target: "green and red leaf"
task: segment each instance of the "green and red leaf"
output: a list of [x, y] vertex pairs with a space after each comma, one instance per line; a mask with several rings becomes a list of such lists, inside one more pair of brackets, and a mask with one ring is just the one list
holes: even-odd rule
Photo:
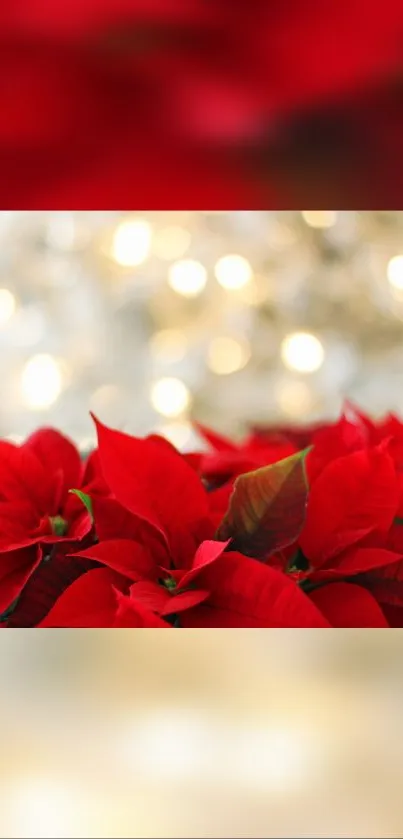
[[308, 495], [308, 485], [305, 468], [306, 449], [276, 463], [242, 475], [236, 479], [228, 510], [218, 529], [216, 538], [223, 540], [232, 539], [231, 548], [256, 558], [262, 558], [295, 542], [301, 532], [305, 519]]

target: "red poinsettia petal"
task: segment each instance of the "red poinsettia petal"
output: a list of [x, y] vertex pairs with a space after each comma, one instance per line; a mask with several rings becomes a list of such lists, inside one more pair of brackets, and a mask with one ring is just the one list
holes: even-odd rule
[[313, 447], [308, 455], [306, 463], [310, 486], [315, 481], [329, 462], [337, 458], [363, 448], [367, 443], [367, 436], [364, 426], [358, 421], [350, 421], [344, 414], [337, 422], [316, 430], [313, 436]]
[[349, 583], [331, 583], [315, 590], [308, 595], [314, 603], [333, 627], [346, 628], [381, 628], [388, 627], [387, 620], [375, 598], [363, 587]]
[[161, 615], [177, 614], [194, 607], [206, 600], [209, 596], [210, 592], [206, 590], [198, 590], [191, 590], [182, 592], [169, 598], [161, 611]]
[[87, 572], [70, 585], [58, 599], [43, 621], [38, 626], [42, 628], [49, 627], [102, 628], [113, 627], [116, 618], [118, 603], [115, 588], [121, 589], [124, 579], [107, 568], [98, 568]]
[[157, 578], [158, 568], [148, 550], [142, 545], [131, 540], [123, 539], [115, 539], [98, 543], [92, 546], [87, 548], [75, 555], [99, 562], [131, 580], [134, 581], [145, 579], [152, 579]]
[[46, 511], [49, 498], [48, 481], [45, 469], [35, 453], [25, 446], [17, 446], [1, 439], [0, 444], [0, 472], [1, 476], [0, 495], [0, 500], [29, 503], [34, 510]]
[[235, 482], [228, 510], [217, 532], [217, 538], [232, 539], [234, 549], [250, 556], [261, 558], [285, 547], [296, 540], [304, 524], [308, 493], [308, 488], [304, 464], [306, 455], [304, 451], [271, 465], [240, 476]]
[[63, 434], [52, 428], [42, 428], [37, 431], [26, 440], [22, 448], [32, 451], [43, 465], [49, 484], [56, 473], [61, 472], [62, 478], [61, 495], [64, 499], [69, 489], [80, 486], [83, 470], [80, 455], [74, 444]]
[[235, 452], [238, 450], [238, 446], [229, 439], [211, 429], [194, 420], [193, 424], [195, 429], [201, 438], [207, 442], [211, 447], [213, 449], [220, 452]]
[[186, 572], [180, 580], [180, 588], [185, 588], [192, 582], [205, 567], [212, 564], [221, 556], [228, 546], [231, 540], [224, 542], [210, 540], [206, 540], [201, 544], [197, 550], [190, 570]]
[[41, 561], [42, 557], [42, 552], [36, 545], [34, 546], [0, 554], [0, 613], [4, 612], [14, 601], [20, 594], [29, 579]]
[[125, 509], [119, 502], [112, 498], [94, 497], [92, 501], [95, 529], [96, 534], [100, 542], [115, 539], [125, 539], [146, 545], [149, 552], [154, 558], [156, 563], [163, 564], [168, 559], [166, 545], [154, 528]]
[[[206, 604], [183, 614], [182, 626], [281, 627], [324, 627], [329, 626], [325, 618], [293, 580], [280, 572], [255, 560], [237, 553], [227, 552], [218, 561], [201, 573], [198, 581], [201, 588], [210, 590], [211, 594]], [[197, 613], [199, 608], [203, 611], [199, 621]]]
[[46, 615], [66, 588], [84, 573], [92, 568], [92, 562], [75, 556], [67, 556], [61, 553], [57, 553], [47, 561], [40, 563], [26, 583], [19, 598], [17, 605], [7, 623], [8, 627], [35, 627]]
[[130, 596], [135, 600], [141, 603], [148, 608], [158, 613], [162, 613], [167, 603], [171, 600], [171, 596], [168, 590], [154, 582], [146, 580], [138, 582], [131, 586], [130, 591]]
[[333, 461], [323, 471], [311, 488], [305, 525], [300, 537], [299, 542], [302, 551], [312, 565], [320, 565], [336, 556], [349, 547], [357, 543], [366, 535], [373, 532], [387, 532], [392, 523], [398, 503], [398, 483], [394, 463], [384, 443], [375, 448], [361, 450]]
[[194, 524], [204, 518], [208, 518], [208, 508], [207, 495], [200, 480], [194, 471], [174, 448], [151, 439], [139, 439], [108, 428], [94, 418], [97, 428], [100, 461], [105, 479], [116, 498], [125, 508], [157, 530], [171, 547], [180, 543], [182, 533], [192, 531]]
[[112, 628], [172, 628], [171, 626], [149, 609], [141, 602], [122, 594], [117, 589], [115, 592], [118, 606]]
[[362, 573], [367, 571], [385, 566], [391, 565], [403, 559], [402, 555], [385, 549], [377, 548], [353, 548], [332, 561], [332, 565], [331, 570], [340, 575], [350, 576]]

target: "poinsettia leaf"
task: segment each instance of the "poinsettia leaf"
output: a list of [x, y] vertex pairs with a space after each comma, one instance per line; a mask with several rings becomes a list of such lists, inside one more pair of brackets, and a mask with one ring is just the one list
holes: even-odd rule
[[242, 475], [236, 479], [228, 510], [218, 529], [216, 538], [223, 540], [232, 539], [232, 549], [257, 558], [261, 558], [287, 546], [295, 541], [301, 532], [305, 519], [308, 495], [308, 485], [305, 468], [305, 458], [309, 448], [276, 463]]
[[215, 450], [221, 452], [227, 451], [228, 452], [237, 452], [238, 446], [230, 440], [211, 429], [194, 420], [193, 425], [200, 437], [204, 440]]
[[94, 520], [92, 500], [90, 496], [82, 491], [78, 489], [70, 489], [69, 492], [75, 495], [80, 499], [87, 510], [91, 519], [92, 524]]

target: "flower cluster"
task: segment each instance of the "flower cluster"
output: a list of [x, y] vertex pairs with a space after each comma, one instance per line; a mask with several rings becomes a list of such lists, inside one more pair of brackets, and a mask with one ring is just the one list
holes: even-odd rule
[[348, 403], [339, 421], [303, 429], [283, 428], [255, 429], [243, 443], [235, 443], [199, 425], [198, 431], [208, 444], [208, 451], [183, 454], [157, 434], [140, 439], [106, 427], [94, 417], [99, 445], [83, 463], [74, 444], [55, 429], [41, 429], [19, 446], [0, 440], [0, 627], [374, 627], [403, 626], [403, 423], [392, 415], [376, 423]]

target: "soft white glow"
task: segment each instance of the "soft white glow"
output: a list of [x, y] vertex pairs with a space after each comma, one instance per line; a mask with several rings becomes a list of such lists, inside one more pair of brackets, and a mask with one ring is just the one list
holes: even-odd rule
[[24, 441], [24, 437], [21, 435], [13, 433], [9, 433], [11, 434], [6, 435], [4, 439], [16, 445], [20, 445]]
[[152, 232], [150, 224], [142, 219], [128, 219], [121, 222], [116, 229], [113, 237], [112, 248], [112, 255], [115, 261], [120, 265], [124, 267], [134, 267], [144, 262], [149, 255], [151, 246]]
[[288, 335], [284, 339], [281, 346], [281, 354], [284, 364], [290, 369], [305, 373], [310, 373], [319, 369], [324, 360], [324, 349], [319, 339], [310, 333], [299, 332]]
[[160, 259], [169, 260], [178, 259], [184, 255], [190, 246], [191, 238], [189, 231], [184, 228], [177, 226], [172, 226], [156, 231], [154, 237], [153, 249], [155, 253]]
[[169, 329], [156, 332], [152, 337], [150, 343], [151, 352], [154, 357], [159, 360], [170, 363], [182, 360], [186, 353], [187, 343], [185, 334], [179, 330]]
[[199, 295], [204, 289], [207, 282], [207, 272], [204, 266], [200, 262], [193, 260], [182, 260], [172, 264], [169, 269], [168, 276], [168, 282], [171, 288], [178, 293], [186, 297], [193, 297]]
[[246, 341], [242, 342], [228, 336], [222, 336], [216, 338], [211, 341], [208, 352], [208, 365], [213, 372], [220, 375], [230, 374], [243, 368], [249, 360], [250, 356], [250, 348]]
[[265, 789], [269, 792], [273, 790], [288, 791], [306, 783], [306, 776], [312, 757], [308, 742], [301, 732], [276, 727], [272, 729], [254, 730], [246, 730], [240, 741], [235, 770], [240, 782], [255, 789]]
[[242, 256], [234, 254], [230, 254], [219, 259], [215, 266], [214, 272], [217, 280], [223, 288], [230, 290], [235, 290], [241, 288], [251, 280], [252, 276], [252, 269], [250, 263]]
[[5, 288], [1, 288], [0, 291], [0, 327], [6, 324], [10, 320], [14, 313], [16, 309], [16, 300], [12, 292]]
[[389, 262], [387, 268], [387, 277], [390, 284], [395, 288], [399, 290], [403, 290], [403, 255], [395, 255]]
[[332, 210], [319, 210], [317, 211], [302, 211], [302, 216], [307, 225], [314, 228], [323, 229], [332, 227], [335, 223], [337, 219], [337, 212]]
[[185, 779], [204, 768], [204, 764], [208, 762], [209, 745], [207, 736], [208, 728], [201, 716], [185, 709], [180, 712], [164, 709], [162, 713], [155, 713], [148, 720], [143, 718], [140, 724], [131, 729], [127, 726], [124, 738], [123, 759], [128, 767], [147, 775], [174, 780]]
[[72, 799], [71, 791], [62, 784], [54, 782], [51, 778], [45, 779], [33, 778], [18, 780], [12, 788], [9, 803], [11, 807], [11, 817], [10, 821], [13, 834], [26, 837], [38, 837], [58, 839], [58, 837], [68, 837], [77, 833], [77, 828], [80, 823], [80, 814]]
[[151, 401], [155, 410], [164, 416], [169, 417], [177, 417], [184, 413], [190, 404], [190, 392], [184, 383], [180, 379], [167, 377], [159, 380], [152, 386], [151, 393]]
[[56, 359], [50, 355], [35, 355], [27, 362], [23, 370], [21, 380], [21, 390], [23, 399], [26, 405], [33, 410], [41, 410], [50, 407], [58, 398], [62, 389], [62, 370], [60, 365]]

